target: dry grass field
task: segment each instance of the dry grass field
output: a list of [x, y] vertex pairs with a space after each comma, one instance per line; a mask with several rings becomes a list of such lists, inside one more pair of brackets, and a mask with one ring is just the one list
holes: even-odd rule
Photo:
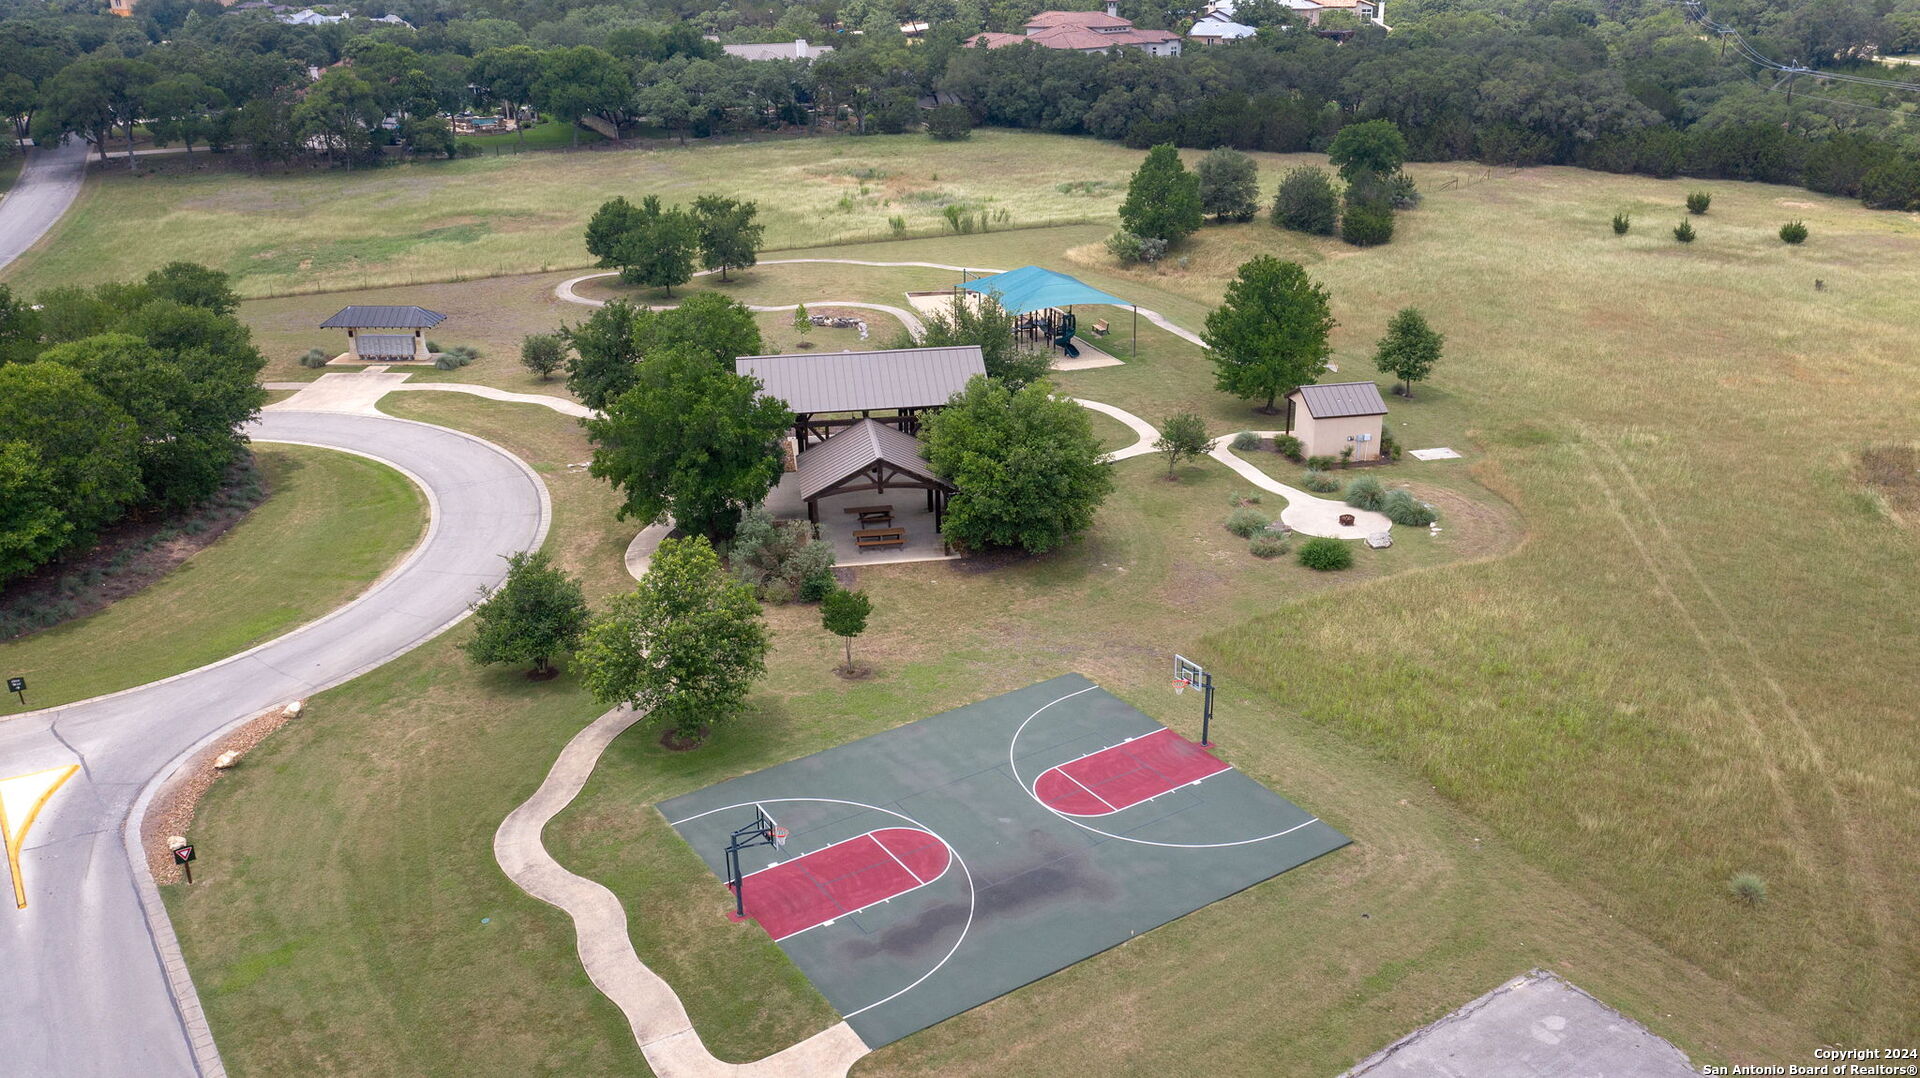
[[[1906, 466], [1920, 404], [1911, 341], [1920, 338], [1920, 221], [1776, 186], [1658, 181], [1569, 171], [1420, 166], [1425, 206], [1402, 217], [1392, 245], [1363, 251], [1254, 224], [1206, 228], [1173, 262], [1123, 271], [1098, 246], [1112, 223], [822, 247], [807, 255], [1063, 269], [1197, 329], [1240, 261], [1268, 251], [1302, 261], [1333, 292], [1341, 376], [1369, 377], [1373, 343], [1396, 308], [1419, 305], [1449, 340], [1440, 370], [1390, 417], [1405, 445], [1453, 445], [1466, 460], [1391, 470], [1447, 510], [1439, 539], [1418, 535], [1332, 579], [1249, 558], [1218, 527], [1234, 482], [1210, 462], [1167, 484], [1151, 459], [1123, 465], [1120, 490], [1085, 543], [1055, 557], [988, 571], [864, 569], [879, 612], [864, 646], [883, 676], [849, 690], [829, 674], [834, 646], [803, 609], [775, 611], [776, 660], [751, 717], [696, 754], [668, 754], [630, 733], [548, 839], [571, 867], [604, 881], [627, 901], [638, 948], [679, 986], [712, 1045], [744, 1059], [817, 1028], [822, 1006], [772, 948], [700, 905], [712, 888], [649, 807], [666, 797], [1067, 669], [1079, 669], [1163, 720], [1187, 721], [1161, 687], [1166, 650], [1199, 651], [1227, 684], [1228, 757], [1354, 836], [1357, 846], [885, 1050], [859, 1074], [1010, 1073], [1070, 1066], [1153, 1074], [1204, 1054], [1226, 1073], [1258, 1060], [1281, 1073], [1326, 1074], [1531, 965], [1550, 965], [1708, 1061], [1800, 1059], [1821, 1043], [1872, 1046], [1920, 1039], [1920, 852], [1920, 757], [1911, 726], [1920, 688], [1920, 551]], [[500, 892], [483, 839], [592, 709], [569, 680], [541, 689], [466, 671], [440, 646], [321, 699], [344, 736], [381, 727], [399, 699], [420, 752], [463, 744], [490, 785], [426, 814], [449, 853], [377, 902], [349, 904], [336, 883], [296, 871], [311, 851], [250, 821], [259, 805], [310, 802], [350, 816], [382, 812], [373, 792], [398, 774], [333, 785], [289, 743], [212, 812], [263, 875], [254, 889], [182, 904], [182, 930], [201, 976], [219, 984], [267, 949], [276, 924], [361, 939], [357, 950], [306, 957], [215, 1002], [216, 1028], [238, 1053], [292, 992], [314, 1007], [301, 1021], [352, 1046], [329, 1071], [390, 1049], [380, 1002], [402, 994], [421, 1018], [476, 1014], [500, 986], [465, 983], [469, 936], [412, 922], [405, 903], [486, 895], [524, 926], [516, 964], [489, 964], [532, 1031], [566, 1028], [554, 1008], [589, 1008], [592, 1033], [516, 1040], [491, 1066], [593, 1069], [624, 1035], [569, 965], [565, 918]], [[541, 412], [416, 394], [389, 400], [396, 411], [480, 430], [539, 461], [566, 509], [553, 538], [601, 592], [618, 585], [617, 550], [632, 532], [565, 462], [585, 459], [577, 431]], [[1148, 417], [1198, 410], [1216, 433], [1271, 423], [1215, 391], [1199, 350], [1155, 330], [1128, 366], [1062, 376], [1062, 388]], [[895, 303], [927, 273], [766, 266], [733, 285], [754, 303], [856, 299]], [[580, 315], [544, 303], [559, 273], [445, 287], [478, 309], [521, 295], [531, 325]], [[1072, 140], [1035, 140], [1030, 155], [1119, 179], [1137, 154]], [[467, 715], [524, 711], [512, 766], [466, 738]], [[1705, 186], [1716, 196], [1692, 246], [1670, 240], [1686, 189]], [[956, 151], [990, 157], [1010, 144], [990, 132], [971, 149], [926, 148], [946, 176]], [[1751, 907], [1727, 894], [1732, 874], [1759, 874], [1769, 899]], [[436, 959], [422, 981], [386, 984], [407, 954]], [[710, 165], [698, 164], [659, 190], [702, 190]], [[1813, 230], [1799, 249], [1773, 235], [1790, 216]], [[365, 873], [391, 869], [397, 856], [370, 849]], [[493, 379], [508, 357], [452, 375]], [[410, 928], [376, 955], [379, 925]], [[1616, 209], [1635, 216], [1626, 238], [1607, 228]], [[376, 985], [370, 1004], [330, 987]], [[1261, 159], [1267, 187], [1291, 159]]]

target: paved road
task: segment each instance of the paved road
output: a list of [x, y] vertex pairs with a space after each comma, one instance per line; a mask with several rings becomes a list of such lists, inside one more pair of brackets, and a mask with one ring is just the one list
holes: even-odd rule
[[499, 581], [505, 565], [496, 555], [539, 545], [550, 517], [543, 485], [521, 462], [484, 442], [441, 428], [378, 417], [275, 410], [264, 414], [254, 437], [355, 449], [410, 470], [432, 494], [435, 520], [419, 552], [360, 599], [322, 620], [220, 664], [125, 693], [0, 721], [0, 778], [76, 762], [83, 768], [48, 804], [31, 833], [22, 861], [30, 906], [22, 911], [0, 901], [0, 1072], [25, 1075], [169, 1078], [212, 1071], [197, 1061], [160, 958], [171, 932], [150, 933], [135, 873], [122, 842], [122, 827], [149, 782], [169, 770], [180, 755], [236, 721], [352, 677], [424, 642], [462, 615], [479, 585]]
[[35, 243], [65, 212], [79, 193], [88, 163], [89, 144], [71, 138], [67, 143], [48, 149], [32, 149], [21, 173], [0, 203], [0, 268], [8, 265]]

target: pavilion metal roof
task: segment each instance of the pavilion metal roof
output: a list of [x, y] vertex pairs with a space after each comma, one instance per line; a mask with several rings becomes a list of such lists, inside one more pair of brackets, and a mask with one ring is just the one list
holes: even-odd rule
[[1297, 390], [1310, 414], [1317, 419], [1386, 414], [1388, 409], [1375, 383], [1370, 381], [1304, 385]]
[[813, 354], [785, 354], [741, 357], [736, 360], [736, 372], [760, 379], [763, 395], [784, 401], [791, 411], [801, 415], [944, 406], [973, 376], [985, 374], [983, 354], [977, 345], [939, 347]]
[[927, 481], [945, 486], [933, 473], [917, 438], [881, 422], [866, 418], [840, 430], [800, 455], [797, 474], [802, 501], [810, 500], [825, 490], [882, 462]]
[[415, 329], [432, 328], [445, 320], [446, 315], [417, 306], [350, 305], [321, 323], [320, 328], [360, 329], [367, 328], [396, 328]]

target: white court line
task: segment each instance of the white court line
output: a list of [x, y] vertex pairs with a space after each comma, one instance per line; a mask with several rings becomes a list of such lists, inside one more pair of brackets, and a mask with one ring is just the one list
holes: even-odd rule
[[[1282, 837], [1319, 821], [1317, 817], [1311, 817], [1302, 823], [1271, 834], [1241, 840], [1213, 843], [1176, 843], [1142, 839], [1101, 830], [1088, 825], [1045, 803], [1019, 774], [1016, 759], [1017, 745], [1019, 738], [1029, 724], [1043, 712], [1054, 705], [1098, 688], [1097, 684], [1062, 696], [1041, 706], [1028, 716], [1015, 731], [1009, 743], [1009, 768], [1016, 782], [1036, 804], [1064, 821], [1091, 833], [1121, 841], [1163, 848], [1184, 849], [1202, 849], [1225, 848], [1262, 842]], [[1216, 774], [1233, 769], [1229, 766]]]
[[[1194, 780], [1164, 790], [1160, 793], [1107, 813], [1075, 813], [1059, 809], [1053, 809], [1057, 814], [1068, 817], [1087, 818], [1096, 818], [1114, 814], [1139, 805], [1150, 803], [1175, 791], [1198, 785], [1207, 779], [1230, 772], [1232, 768], [1228, 766]], [[1036, 788], [1039, 780], [1035, 779]]]
[[[776, 802], [839, 804], [868, 809], [904, 820], [916, 828], [933, 835], [947, 847], [951, 857], [951, 864], [958, 864], [964, 874], [969, 890], [968, 916], [955, 943], [937, 963], [919, 978], [888, 996], [841, 1015], [845, 1021], [891, 1001], [919, 986], [940, 970], [957, 952], [969, 933], [977, 913], [977, 889], [970, 871], [956, 847], [937, 832], [915, 819], [897, 811], [866, 803], [842, 799], [810, 797], [767, 799]], [[743, 802], [704, 811], [669, 823], [674, 826], [720, 812], [743, 808], [755, 802]]]
[[[816, 928], [831, 925], [844, 918], [851, 917], [874, 907], [911, 893], [930, 885], [942, 878], [951, 867], [956, 856], [951, 846], [947, 846], [949, 857], [947, 866], [943, 868], [940, 874], [930, 880], [920, 881], [916, 885], [851, 910], [840, 913], [830, 919], [813, 924], [778, 937], [773, 937], [774, 942], [780, 942]], [[873, 839], [875, 843], [891, 856], [893, 852], [877, 839]], [[901, 867], [907, 871], [917, 882], [920, 878], [902, 863]], [[932, 832], [923, 832], [937, 838]], [[942, 845], [946, 845], [945, 840], [940, 838]], [[894, 857], [897, 863], [899, 858]]]
[[1107, 806], [1110, 811], [1108, 814], [1119, 811], [1119, 808], [1090, 788], [1073, 776], [1060, 768], [1057, 767], [1049, 770], [1056, 770], [1064, 777], [1088, 793], [1101, 803]]
[[[891, 850], [885, 843], [874, 837], [874, 842], [878, 846], [904, 870], [914, 879], [924, 886], [928, 881], [924, 881]], [[871, 832], [868, 834], [874, 834], [878, 832]]]

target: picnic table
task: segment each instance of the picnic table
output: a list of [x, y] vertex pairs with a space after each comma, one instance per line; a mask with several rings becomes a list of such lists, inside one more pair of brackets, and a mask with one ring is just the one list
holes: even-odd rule
[[843, 510], [846, 514], [855, 514], [858, 518], [858, 523], [864, 526], [892, 524], [892, 508], [891, 504], [850, 507]]
[[904, 545], [905, 535], [905, 528], [889, 527], [883, 528], [855, 530], [853, 534], [856, 542], [856, 548], [861, 550], [884, 547], [900, 547]]

